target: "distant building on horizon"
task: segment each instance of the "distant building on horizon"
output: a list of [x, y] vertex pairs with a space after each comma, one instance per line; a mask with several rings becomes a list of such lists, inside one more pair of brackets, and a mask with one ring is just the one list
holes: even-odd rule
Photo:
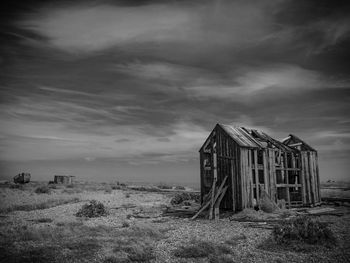
[[253, 208], [259, 201], [263, 194], [267, 194], [270, 199], [277, 204], [281, 202], [286, 204], [286, 208], [318, 205], [321, 201], [317, 151], [293, 134], [280, 141], [274, 139], [262, 131], [240, 127], [234, 127], [229, 125], [217, 124], [199, 151], [200, 155], [201, 196], [202, 200], [217, 186], [221, 185], [227, 175], [225, 190], [219, 208], [227, 210], [238, 211], [248, 208]]
[[55, 175], [54, 178], [54, 183], [57, 184], [73, 184], [75, 179], [75, 176], [67, 175]]

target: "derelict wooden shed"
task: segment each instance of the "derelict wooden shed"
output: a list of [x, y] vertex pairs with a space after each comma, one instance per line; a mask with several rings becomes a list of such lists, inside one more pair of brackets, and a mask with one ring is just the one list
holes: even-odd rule
[[59, 184], [73, 184], [75, 177], [76, 176], [64, 175], [55, 175], [54, 178], [54, 183]]
[[239, 211], [245, 208], [253, 207], [258, 202], [263, 190], [275, 202], [285, 202], [287, 207], [306, 206], [315, 205], [321, 202], [319, 175], [316, 150], [294, 135], [289, 135], [286, 139], [279, 141], [274, 139], [262, 131], [240, 127], [234, 127], [229, 125], [217, 124], [204, 143], [200, 150], [201, 195], [203, 199], [213, 188], [213, 184], [220, 185], [227, 175], [226, 183], [227, 190], [220, 204], [220, 208], [233, 211]]

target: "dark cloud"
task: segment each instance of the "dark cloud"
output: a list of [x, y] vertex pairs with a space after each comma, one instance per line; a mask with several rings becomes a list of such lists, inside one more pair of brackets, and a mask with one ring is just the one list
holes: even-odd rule
[[6, 161], [63, 160], [72, 166], [72, 160], [93, 163], [103, 171], [107, 158], [134, 167], [157, 165], [162, 168], [166, 163], [191, 162], [190, 173], [195, 173], [197, 150], [216, 122], [259, 127], [279, 138], [294, 132], [319, 150], [325, 167], [329, 164], [340, 167], [337, 177], [345, 177], [345, 160], [348, 156], [350, 144], [349, 139], [349, 51], [350, 27], [347, 2], [317, 1], [79, 1], [73, 4], [68, 1], [28, 1], [23, 4], [11, 3], [4, 9], [1, 21], [0, 74], [1, 83], [0, 90], [0, 143], [1, 159]]

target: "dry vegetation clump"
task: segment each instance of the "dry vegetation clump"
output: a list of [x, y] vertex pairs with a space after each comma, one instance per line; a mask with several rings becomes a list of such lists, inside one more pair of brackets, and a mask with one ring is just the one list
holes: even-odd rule
[[61, 205], [72, 203], [76, 203], [80, 201], [80, 198], [76, 197], [72, 197], [74, 198], [62, 198], [48, 199], [48, 200], [37, 203], [33, 202], [34, 203], [22, 204], [13, 204], [13, 205], [2, 208], [0, 208], [0, 213], [8, 213], [14, 211], [27, 211], [40, 210], [49, 208]]
[[99, 217], [104, 216], [108, 214], [107, 210], [103, 204], [102, 203], [95, 200], [91, 200], [89, 204], [84, 204], [82, 207], [76, 214], [77, 217], [89, 217], [87, 218]]
[[35, 193], [40, 194], [50, 194], [50, 189], [47, 185], [44, 185], [40, 186], [35, 189]]
[[167, 190], [172, 189], [172, 186], [170, 186], [166, 184], [161, 184], [157, 186], [160, 190], [161, 189]]
[[195, 240], [190, 244], [186, 246], [182, 246], [174, 250], [174, 256], [182, 258], [195, 258], [210, 257], [213, 259], [217, 258], [218, 256], [227, 255], [231, 253], [231, 249], [228, 247], [224, 245], [217, 245], [213, 243], [205, 241]]
[[[0, 229], [0, 262], [72, 262], [81, 262], [83, 257], [86, 263], [94, 258], [96, 253], [101, 247], [97, 238], [90, 238], [91, 235], [95, 236], [101, 229], [95, 229], [80, 225], [75, 225], [65, 224], [64, 227], [52, 227], [47, 226], [42, 228], [22, 226], [23, 227], [14, 226], [4, 229]], [[15, 244], [22, 244], [19, 246]]]
[[15, 189], [24, 190], [24, 186], [21, 184], [10, 184], [9, 187], [11, 189]]
[[147, 186], [149, 187], [141, 186], [135, 186], [130, 189], [138, 191], [153, 192], [159, 192], [162, 190], [157, 187], [155, 187]]
[[[155, 258], [154, 246], [154, 242], [164, 238], [164, 231], [157, 230], [157, 229], [146, 226], [132, 226], [134, 227], [125, 228], [119, 232], [119, 238], [115, 241], [115, 245], [113, 251], [115, 254], [115, 256], [106, 258], [104, 262], [148, 262]], [[116, 261], [117, 259], [122, 261]]]
[[184, 193], [177, 193], [170, 201], [172, 205], [178, 205], [184, 202], [185, 201], [193, 201], [197, 203], [201, 202], [200, 201], [200, 194], [198, 193], [182, 192]]
[[180, 186], [175, 186], [175, 190], [185, 190], [187, 189], [183, 186], [178, 185]]
[[294, 241], [307, 243], [310, 244], [334, 244], [335, 240], [335, 236], [329, 228], [327, 223], [305, 216], [301, 216], [291, 220], [286, 221], [279, 225], [274, 227], [273, 232], [273, 236], [277, 243], [287, 244]]
[[34, 221], [36, 223], [50, 223], [54, 221], [50, 218], [38, 218], [40, 219], [31, 220]]

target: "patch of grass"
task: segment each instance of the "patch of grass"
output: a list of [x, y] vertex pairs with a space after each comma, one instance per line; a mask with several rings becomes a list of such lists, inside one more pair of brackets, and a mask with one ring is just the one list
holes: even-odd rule
[[225, 255], [226, 254], [222, 255], [210, 255], [208, 258], [209, 263], [232, 263], [236, 262], [228, 255]]
[[103, 204], [102, 203], [95, 200], [91, 200], [89, 204], [84, 204], [82, 207], [76, 214], [77, 217], [89, 217], [87, 218], [99, 217], [104, 216], [108, 214], [107, 210]]
[[303, 216], [287, 221], [286, 221], [281, 224], [274, 227], [273, 232], [273, 236], [277, 243], [288, 243], [292, 241], [296, 241], [305, 243], [310, 244], [320, 244], [333, 243], [336, 241], [334, 235], [330, 229], [327, 223], [321, 222], [317, 219], [305, 216]]
[[50, 192], [50, 188], [46, 185], [42, 185], [44, 186], [40, 186], [35, 189], [35, 193], [40, 194], [49, 194]]
[[10, 184], [9, 187], [11, 189], [15, 189], [24, 190], [24, 186], [21, 184]]
[[153, 192], [161, 192], [161, 189], [160, 189], [156, 187], [151, 187], [139, 186], [135, 186], [137, 187], [133, 187], [130, 189], [138, 191]]
[[199, 258], [213, 256], [211, 257], [216, 257], [223, 254], [230, 254], [231, 252], [230, 248], [229, 248], [224, 245], [217, 245], [210, 242], [204, 241], [194, 241], [190, 244], [186, 246], [182, 246], [174, 250], [174, 256], [182, 258]]
[[[63, 228], [55, 227], [36, 228], [20, 227], [16, 227], [9, 229], [6, 233], [6, 237], [1, 239], [0, 247], [4, 248], [0, 257], [0, 262], [81, 262], [81, 259], [85, 259], [84, 263], [94, 258], [101, 245], [97, 239], [88, 237], [89, 229], [90, 228], [82, 226], [73, 228], [67, 227]], [[14, 246], [14, 243], [17, 243], [20, 242], [22, 246]]]
[[246, 240], [247, 238], [243, 233], [242, 235], [234, 236], [233, 236], [229, 239], [226, 240], [225, 243], [226, 244], [233, 246], [234, 246], [238, 245], [240, 241]]
[[182, 258], [192, 258], [207, 257], [211, 254], [215, 254], [215, 246], [211, 243], [203, 241], [197, 241], [196, 243], [185, 246], [178, 248], [174, 251], [174, 256]]
[[154, 252], [152, 246], [144, 242], [140, 242], [135, 240], [132, 241], [124, 244], [119, 244], [119, 246], [114, 248], [113, 252], [116, 253], [127, 254], [126, 258], [130, 261], [128, 262], [148, 262], [153, 259], [155, 258]]
[[1, 209], [0, 208], [0, 213], [8, 213], [14, 211], [27, 211], [40, 210], [49, 208], [53, 207], [70, 203], [75, 203], [80, 201], [81, 200], [77, 197], [73, 197], [75, 198], [63, 199], [50, 199], [44, 202], [40, 203], [25, 204], [15, 205]]
[[110, 256], [106, 257], [103, 261], [103, 263], [130, 263], [130, 260], [127, 258], [122, 258], [113, 256]]
[[57, 188], [56, 184], [48, 184], [48, 188], [51, 189], [57, 189]]
[[126, 228], [130, 226], [130, 223], [126, 221], [123, 221], [122, 226], [124, 228]]
[[[121, 229], [108, 227], [101, 225], [94, 227], [89, 227], [80, 222], [62, 222], [52, 226], [27, 226], [20, 227], [15, 225], [0, 227], [0, 262], [105, 262], [149, 262], [155, 258], [154, 247], [154, 243], [161, 238], [164, 238], [164, 232], [146, 225], [135, 226]], [[105, 254], [108, 247], [108, 257], [100, 259]], [[109, 248], [112, 248], [113, 254]]]
[[50, 218], [40, 218], [33, 221], [36, 223], [50, 223], [54, 221]]

